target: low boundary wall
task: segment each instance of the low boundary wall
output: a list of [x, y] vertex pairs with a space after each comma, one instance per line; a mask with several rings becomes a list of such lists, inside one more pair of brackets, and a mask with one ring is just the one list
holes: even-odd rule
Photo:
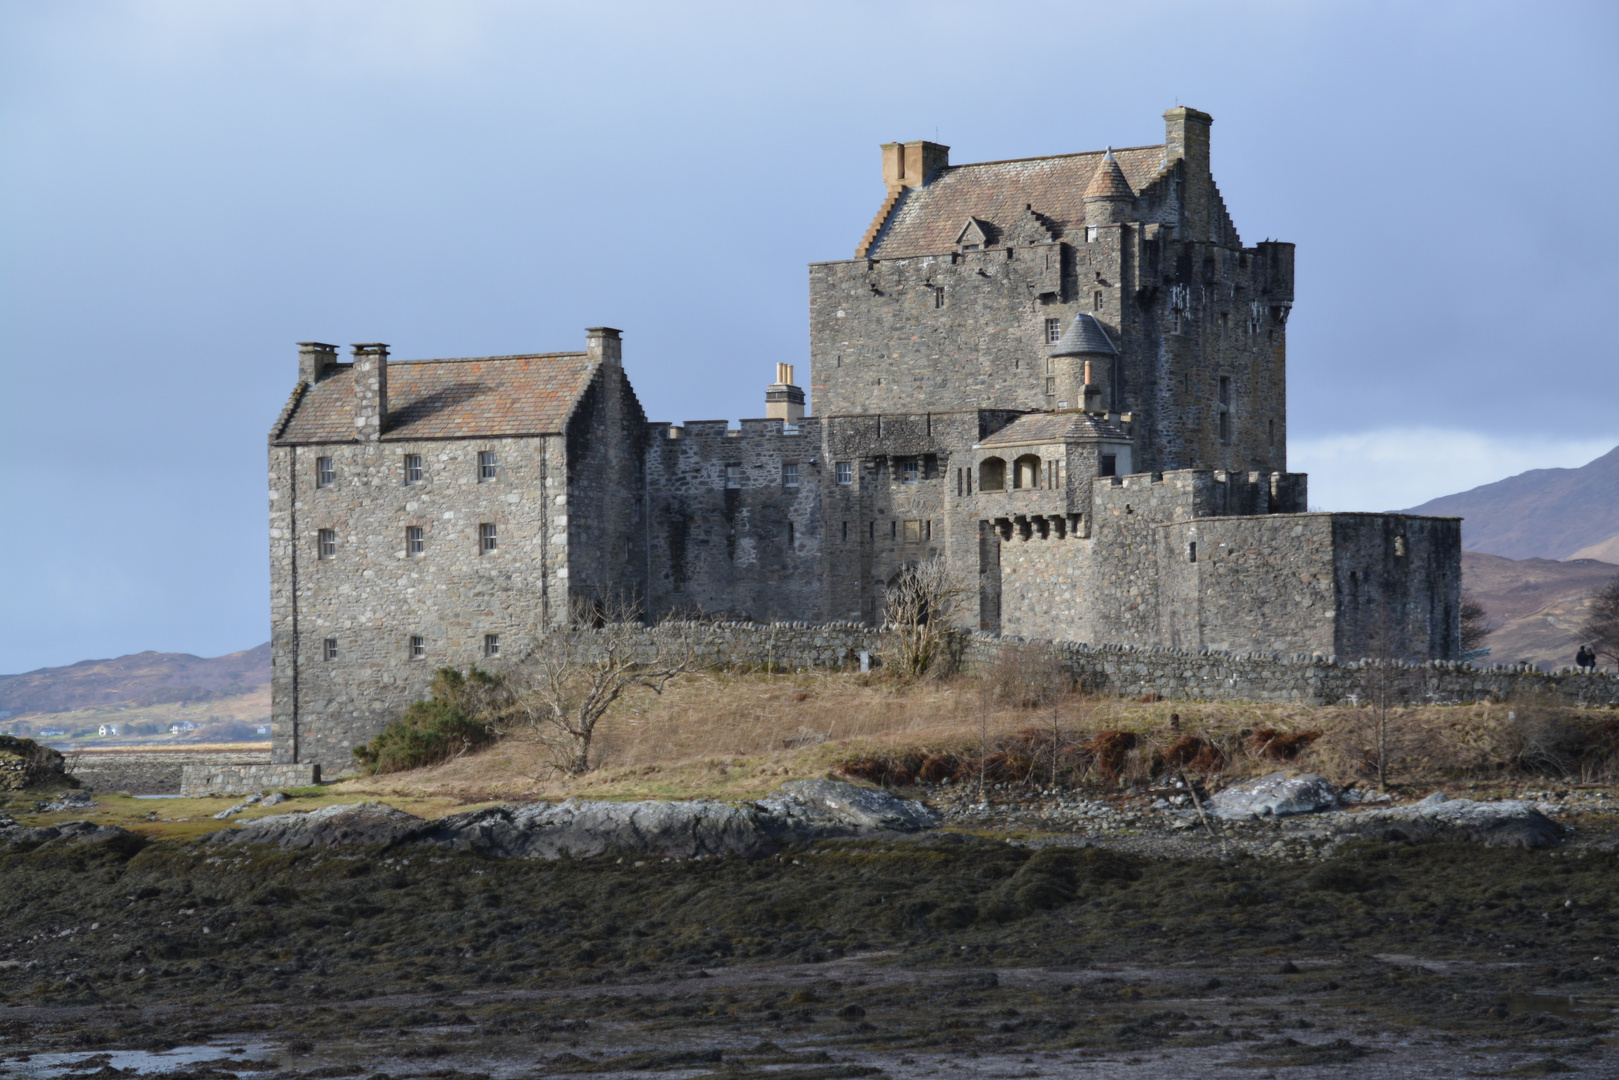
[[131, 748], [114, 750], [69, 750], [64, 754], [66, 771], [87, 787], [104, 791], [118, 791], [139, 795], [161, 794], [172, 795], [182, 791], [182, 771], [188, 767], [216, 767], [241, 764], [250, 765], [268, 759], [268, 754], [237, 751], [192, 751], [166, 748], [155, 750]]
[[184, 765], [179, 787], [180, 795], [188, 797], [211, 795], [240, 795], [271, 791], [278, 788], [303, 787], [318, 784], [321, 778], [321, 769], [318, 763], [274, 765], [265, 762], [261, 763], [222, 765]]

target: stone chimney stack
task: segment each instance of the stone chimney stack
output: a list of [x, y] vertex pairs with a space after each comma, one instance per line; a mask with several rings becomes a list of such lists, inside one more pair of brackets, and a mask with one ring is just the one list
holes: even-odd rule
[[379, 441], [387, 419], [387, 368], [388, 346], [382, 343], [353, 344], [354, 417], [357, 436], [362, 443]]
[[1209, 240], [1213, 217], [1210, 162], [1210, 115], [1187, 107], [1178, 107], [1165, 112], [1167, 164], [1172, 164], [1178, 159], [1184, 160], [1186, 181], [1183, 191], [1183, 229], [1177, 239]]
[[587, 354], [591, 362], [605, 365], [622, 366], [622, 351], [621, 330], [609, 327], [587, 327]]
[[906, 143], [891, 143], [882, 145], [884, 185], [891, 190], [898, 188], [918, 188], [924, 186], [936, 170], [948, 166], [949, 147], [925, 140]]
[[337, 346], [316, 342], [299, 342], [299, 381], [309, 385], [313, 385], [329, 374], [331, 368], [337, 364]]
[[769, 386], [766, 393], [766, 419], [780, 419], [790, 424], [796, 424], [803, 418], [805, 398], [803, 390], [793, 383], [794, 371], [792, 364], [777, 363], [776, 383]]

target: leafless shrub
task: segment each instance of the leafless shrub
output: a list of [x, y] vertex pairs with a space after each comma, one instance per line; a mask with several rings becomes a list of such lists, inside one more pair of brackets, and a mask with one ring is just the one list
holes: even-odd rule
[[1024, 709], [1041, 709], [1067, 694], [1072, 689], [1072, 680], [1060, 651], [1050, 643], [1036, 642], [1004, 644], [986, 676], [993, 698], [1001, 705]]
[[1607, 657], [1611, 662], [1619, 663], [1619, 575], [1618, 573], [1594, 594], [1589, 612], [1577, 630], [1577, 634], [1584, 643], [1594, 650], [1599, 657]]
[[1465, 653], [1477, 653], [1484, 648], [1484, 640], [1498, 628], [1481, 604], [1470, 593], [1462, 592], [1459, 613], [1461, 650]]
[[966, 589], [953, 579], [943, 558], [935, 557], [903, 568], [885, 592], [885, 651], [894, 670], [903, 677], [916, 678], [945, 665], [951, 617], [966, 595]]

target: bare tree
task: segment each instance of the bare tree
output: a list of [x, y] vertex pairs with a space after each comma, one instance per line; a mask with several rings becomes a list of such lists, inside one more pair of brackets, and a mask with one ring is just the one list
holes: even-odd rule
[[1583, 643], [1596, 652], [1619, 664], [1619, 574], [1616, 574], [1593, 595], [1591, 609], [1579, 627], [1577, 632]]
[[552, 751], [552, 767], [569, 776], [579, 776], [591, 769], [591, 753], [597, 726], [614, 702], [627, 692], [639, 689], [661, 694], [672, 678], [695, 667], [692, 651], [673, 649], [668, 641], [648, 632], [639, 621], [642, 609], [633, 600], [571, 602], [568, 625], [552, 628], [518, 667], [520, 688], [517, 700], [520, 715], [543, 745]]
[[967, 591], [952, 579], [943, 557], [935, 557], [903, 568], [885, 592], [886, 609], [883, 629], [886, 639], [886, 650], [899, 673], [911, 677], [923, 675], [943, 657], [951, 617]]

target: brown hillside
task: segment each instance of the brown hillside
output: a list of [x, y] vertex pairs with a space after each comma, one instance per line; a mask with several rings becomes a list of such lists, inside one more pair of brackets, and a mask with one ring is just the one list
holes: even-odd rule
[[1578, 643], [1573, 640], [1574, 628], [1582, 619], [1589, 595], [1619, 572], [1619, 565], [1588, 559], [1561, 561], [1538, 558], [1516, 560], [1470, 550], [1462, 555], [1464, 588], [1483, 606], [1498, 629], [1484, 643], [1492, 649], [1488, 662], [1526, 661], [1564, 666], [1571, 664]]
[[67, 666], [41, 669], [17, 675], [0, 676], [0, 710], [14, 714], [65, 711], [120, 704], [147, 706], [169, 702], [193, 702], [240, 695], [270, 683], [270, 645], [265, 643], [255, 648], [208, 659], [188, 654], [145, 652], [109, 659], [83, 661]]
[[1486, 552], [1514, 559], [1542, 558], [1565, 559], [1619, 534], [1619, 446], [1582, 467], [1531, 470], [1479, 488], [1435, 499], [1406, 511], [1410, 513], [1463, 517], [1463, 545], [1467, 550]]

